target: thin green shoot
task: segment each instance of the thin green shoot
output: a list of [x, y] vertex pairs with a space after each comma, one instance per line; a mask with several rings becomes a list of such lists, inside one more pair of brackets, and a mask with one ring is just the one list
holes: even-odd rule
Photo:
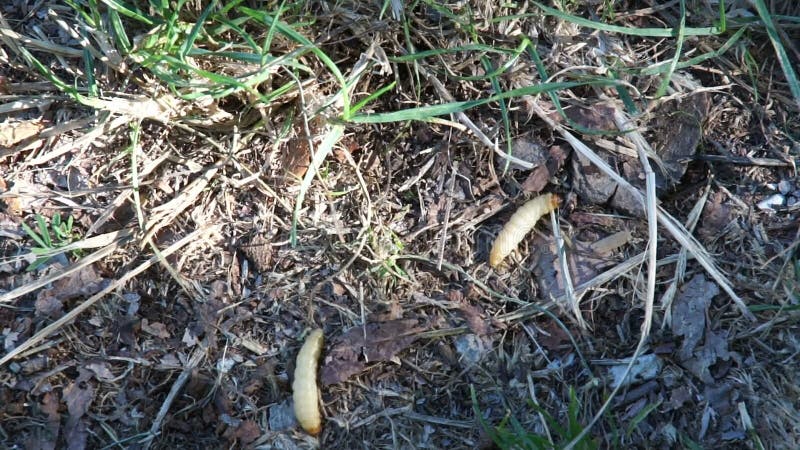
[[668, 70], [665, 74], [659, 87], [656, 92], [655, 97], [658, 98], [662, 97], [666, 92], [670, 84], [673, 73], [674, 73], [679, 62], [685, 37], [686, 11], [685, 0], [679, 0], [680, 10], [680, 18], [675, 53], [673, 57]]
[[437, 116], [447, 115], [468, 110], [472, 108], [503, 99], [513, 98], [525, 95], [535, 95], [563, 89], [568, 89], [576, 87], [589, 85], [608, 86], [618, 84], [613, 81], [605, 79], [593, 79], [588, 81], [573, 82], [546, 83], [509, 90], [483, 99], [452, 102], [406, 109], [387, 113], [381, 113], [351, 116], [350, 121], [356, 123], [385, 123], [412, 120], [424, 121]]
[[[52, 218], [48, 226], [45, 217], [40, 214], [35, 214], [35, 219], [38, 231], [33, 229], [23, 222], [22, 227], [25, 232], [37, 245], [31, 249], [31, 253], [40, 255], [26, 270], [30, 272], [37, 269], [47, 262], [53, 257], [59, 254], [58, 249], [67, 245], [74, 241], [77, 237], [73, 230], [73, 217], [70, 215], [63, 221], [60, 213], [56, 213]], [[80, 251], [73, 251], [73, 256], [80, 256]]]
[[781, 41], [779, 34], [764, 0], [750, 0], [755, 7], [766, 29], [767, 34], [774, 48], [780, 64], [782, 68], [791, 93], [794, 99], [799, 110], [800, 108], [800, 82], [794, 67]]
[[[673, 28], [635, 28], [611, 25], [591, 20], [565, 13], [556, 9], [548, 7], [537, 2], [532, 2], [547, 14], [572, 23], [589, 28], [607, 32], [644, 37], [675, 37], [678, 31]], [[718, 26], [711, 27], [693, 27], [685, 28], [684, 33], [685, 36], [697, 36], [718, 35], [726, 31]], [[518, 16], [522, 17], [533, 16], [533, 14], [524, 14]]]
[[[509, 156], [512, 156], [513, 150], [513, 145], [508, 110], [505, 99], [499, 99], [498, 103], [501, 114], [506, 144], [506, 151]], [[501, 94], [503, 92], [497, 77], [493, 76], [490, 79], [493, 91], [497, 94]], [[493, 68], [491, 63], [485, 55], [480, 58], [486, 72], [492, 72]], [[506, 158], [503, 170], [503, 175], [504, 177], [510, 166], [510, 160]]]

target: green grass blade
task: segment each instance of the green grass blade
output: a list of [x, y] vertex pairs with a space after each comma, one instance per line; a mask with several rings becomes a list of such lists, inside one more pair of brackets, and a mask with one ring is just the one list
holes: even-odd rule
[[115, 0], [102, 0], [103, 4], [122, 15], [136, 20], [150, 26], [154, 26], [162, 22], [157, 20], [135, 7], [130, 6], [122, 2]]
[[668, 69], [655, 95], [656, 99], [662, 97], [666, 92], [671, 81], [671, 78], [679, 62], [685, 37], [685, 31], [686, 13], [685, 0], [679, 0], [680, 10], [680, 18], [675, 53]]
[[[606, 24], [579, 17], [565, 13], [556, 9], [545, 6], [537, 2], [532, 3], [548, 14], [577, 25], [608, 32], [645, 37], [674, 37], [676, 34], [676, 30], [672, 28], [633, 28]], [[716, 35], [722, 32], [717, 26], [713, 27], [686, 28], [683, 33], [687, 36], [697, 36]]]
[[288, 38], [309, 48], [323, 63], [334, 76], [341, 87], [343, 104], [343, 119], [348, 120], [350, 116], [350, 107], [347, 89], [347, 84], [345, 79], [338, 67], [329, 56], [307, 38], [295, 30], [289, 25], [274, 18], [265, 12], [241, 6], [238, 10], [267, 25], [274, 25], [279, 32]]
[[626, 430], [626, 437], [629, 437], [636, 428], [648, 415], [662, 404], [663, 400], [660, 399], [656, 402], [650, 404], [646, 406], [640, 411], [635, 416], [631, 421]]
[[772, 43], [779, 61], [789, 85], [790, 90], [799, 110], [800, 108], [800, 83], [796, 72], [781, 41], [777, 30], [764, 0], [750, 0], [754, 4], [759, 15], [766, 29], [768, 37]]
[[535, 95], [563, 89], [568, 89], [580, 86], [592, 85], [605, 86], [615, 85], [616, 83], [610, 80], [594, 80], [583, 82], [569, 82], [547, 83], [515, 89], [503, 92], [484, 99], [455, 102], [411, 108], [392, 112], [361, 115], [354, 115], [350, 121], [356, 123], [385, 123], [398, 121], [417, 120], [424, 121], [433, 117], [451, 114], [464, 111], [491, 102], [526, 95]]
[[[510, 157], [512, 154], [513, 143], [511, 135], [510, 122], [507, 106], [504, 99], [499, 99], [498, 103], [501, 114], [501, 118], [503, 125], [506, 143], [506, 152]], [[497, 94], [501, 94], [503, 92], [498, 80], [494, 75], [490, 79], [493, 91]], [[484, 67], [487, 72], [493, 72], [493, 67], [489, 60], [486, 56], [482, 56], [481, 61]], [[509, 168], [511, 163], [509, 159], [506, 159], [503, 170], [503, 175], [504, 177]]]
[[119, 13], [115, 10], [111, 9], [109, 11], [109, 20], [114, 39], [122, 55], [126, 55], [129, 54], [132, 48], [131, 44], [121, 20]]
[[49, 248], [53, 247], [49, 229], [45, 220], [43, 216], [39, 214], [36, 214], [36, 220], [39, 230], [39, 235], [45, 243], [45, 247]]
[[200, 32], [205, 25], [209, 15], [216, 6], [218, 0], [212, 0], [203, 10], [197, 21], [191, 29], [190, 32], [181, 46], [179, 53], [179, 59], [185, 60], [186, 56], [192, 48]]
[[23, 221], [21, 225], [26, 234], [40, 246], [43, 247], [47, 247], [47, 245], [43, 239], [29, 226], [25, 223]]
[[396, 85], [396, 80], [388, 85], [381, 88], [377, 91], [371, 94], [364, 99], [355, 104], [351, 109], [351, 113], [355, 113], [365, 106], [365, 105], [378, 98], [385, 93], [393, 89]]
[[[748, 29], [748, 27], [743, 27], [738, 30], [718, 49], [714, 51], [705, 53], [678, 63], [674, 68], [681, 69], [694, 66], [711, 59], [716, 58], [726, 53], [743, 35]], [[655, 75], [660, 73], [664, 73], [670, 70], [670, 62], [663, 62], [647, 68], [639, 70], [625, 70], [631, 73], [645, 76], [650, 75]]]

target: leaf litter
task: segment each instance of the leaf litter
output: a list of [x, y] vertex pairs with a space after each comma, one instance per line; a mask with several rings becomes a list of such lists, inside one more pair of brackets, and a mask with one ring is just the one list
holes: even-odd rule
[[[35, 351], [0, 368], [0, 377], [17, 389], [0, 389], [0, 415], [11, 446], [38, 441], [42, 448], [103, 447], [124, 439], [141, 439], [159, 448], [186, 446], [187, 439], [203, 447], [295, 448], [306, 444], [274, 406], [287, 400], [288, 354], [299, 331], [320, 320], [327, 334], [343, 339], [336, 379], [359, 381], [333, 383], [322, 390], [329, 426], [315, 445], [331, 448], [394, 446], [397, 435], [411, 448], [476, 448], [475, 406], [494, 424], [519, 411], [522, 429], [545, 432], [528, 407], [531, 399], [557, 418], [569, 407], [569, 387], [576, 386], [582, 411], [594, 411], [603, 395], [592, 382], [595, 365], [557, 364], [578, 354], [624, 361], [639, 323], [642, 288], [636, 256], [644, 246], [638, 199], [571, 150], [544, 122], [518, 104], [538, 101], [558, 123], [577, 129], [614, 130], [612, 89], [583, 86], [556, 91], [569, 121], [545, 98], [506, 96], [507, 119], [494, 102], [435, 120], [363, 125], [347, 120], [346, 136], [322, 165], [309, 164], [318, 130], [312, 112], [325, 103], [325, 113], [336, 119], [342, 104], [328, 66], [306, 52], [290, 71], [272, 70], [280, 59], [311, 48], [324, 52], [347, 78], [356, 102], [396, 81], [397, 85], [360, 106], [361, 115], [485, 98], [488, 92], [579, 79], [621, 68], [634, 105], [647, 112], [636, 127], [654, 144], [661, 208], [681, 220], [699, 185], [712, 185], [697, 238], [729, 273], [743, 299], [764, 309], [781, 305], [798, 290], [794, 270], [797, 212], [790, 204], [794, 177], [796, 120], [780, 70], [751, 45], [765, 34], [758, 22], [748, 23], [748, 41], [738, 40], [734, 56], [721, 51], [706, 63], [683, 62], [718, 50], [730, 34], [686, 38], [675, 72], [645, 75], [636, 71], [668, 64], [676, 41], [593, 30], [560, 17], [543, 18], [540, 7], [453, 4], [446, 14], [435, 8], [393, 8], [384, 15], [376, 3], [352, 2], [329, 8], [310, 2], [296, 15], [289, 5], [284, 22], [312, 12], [320, 21], [296, 27], [312, 44], [301, 44], [274, 27], [268, 81], [251, 83], [256, 64], [231, 64], [240, 53], [230, 53], [220, 74], [235, 74], [238, 85], [192, 102], [169, 96], [170, 111], [149, 102], [150, 94], [195, 88], [196, 79], [175, 88], [141, 65], [133, 76], [114, 77], [114, 71], [149, 43], [144, 39], [131, 53], [118, 51], [100, 28], [78, 23], [94, 14], [64, 14], [63, 10], [4, 8], [0, 26], [23, 36], [2, 47], [10, 67], [0, 67], [0, 91], [35, 99], [58, 88], [15, 49], [22, 46], [73, 86], [84, 89], [87, 70], [73, 65], [86, 50], [74, 37], [88, 32], [88, 54], [95, 55], [101, 98], [81, 92], [97, 108], [90, 113], [63, 94], [40, 109], [8, 114], [13, 122], [55, 123], [38, 135], [0, 133], [12, 147], [0, 150], [1, 201], [3, 258], [12, 257], [27, 238], [17, 225], [30, 214], [72, 213], [82, 231], [136, 229], [156, 217], [155, 249], [208, 222], [224, 224], [220, 235], [166, 259], [169, 270], [149, 270], [94, 307], [90, 316], [52, 334]], [[672, 448], [685, 436], [709, 448], [744, 445], [756, 433], [790, 449], [796, 447], [797, 406], [791, 401], [795, 333], [785, 311], [761, 313], [757, 342], [721, 297], [686, 297], [688, 289], [716, 289], [705, 277], [683, 286], [679, 326], [650, 335], [655, 348], [637, 364], [623, 401], [594, 432], [606, 447], [618, 446], [605, 431], [610, 423], [639, 424], [624, 437], [631, 446]], [[568, 268], [576, 283], [591, 282], [581, 305], [596, 327], [571, 337], [550, 318], [536, 317], [541, 333], [524, 334], [519, 325], [564, 292], [563, 274], [546, 231], [528, 239], [513, 270], [489, 275], [482, 253], [501, 211], [532, 193], [556, 193], [568, 200], [558, 219], [567, 241]], [[54, 283], [0, 311], [4, 351], [11, 351], [93, 291]], [[677, 4], [637, 12], [589, 1], [562, 12], [627, 27], [679, 27]], [[627, 182], [643, 189], [643, 171], [627, 135], [580, 135]], [[120, 246], [94, 268], [112, 281], [155, 253], [145, 240]], [[488, 47], [503, 47], [535, 28], [540, 37], [521, 54], [485, 52], [503, 70], [485, 79], [478, 60]], [[236, 33], [222, 32], [211, 42], [201, 30], [186, 61], [214, 74], [218, 58], [204, 56]], [[190, 357], [174, 344], [208, 352], [172, 405], [164, 400]], [[295, 246], [285, 219], [297, 194], [296, 179], [312, 174]], [[669, 281], [679, 244], [658, 238], [658, 287]], [[498, 180], [496, 153], [504, 151], [505, 128], [515, 139], [512, 156], [535, 164], [517, 166]], [[41, 279], [4, 260], [1, 265], [3, 290]], [[797, 31], [784, 20], [797, 11], [774, 1], [778, 31], [793, 40]], [[355, 58], [425, 77], [387, 77], [389, 71], [353, 68]], [[472, 22], [488, 31], [478, 53], [468, 50]], [[170, 213], [196, 178], [205, 178], [185, 209]], [[376, 328], [416, 313], [430, 322]], [[178, 14], [178, 25], [192, 24], [202, 13], [189, 8]], [[750, 7], [738, 3], [728, 10], [730, 20], [751, 14]], [[692, 13], [690, 27], [717, 17], [701, 10]], [[745, 410], [750, 407], [758, 427], [744, 435]], [[339, 290], [314, 290], [320, 279], [335, 279]], [[657, 98], [654, 86], [669, 78], [668, 97]], [[760, 201], [780, 194], [764, 213], [752, 209]], [[131, 152], [131, 130], [140, 126], [139, 150]], [[365, 221], [369, 230], [362, 247], [353, 246]], [[408, 254], [439, 261], [439, 265], [403, 260]], [[405, 365], [369, 364], [412, 356]], [[262, 32], [253, 16], [241, 30]], [[698, 270], [690, 259], [676, 277]], [[469, 386], [476, 387], [478, 405], [469, 403]], [[227, 7], [225, 23], [244, 5]], [[390, 316], [366, 315], [389, 305]], [[447, 293], [476, 291], [458, 301]], [[740, 361], [739, 353], [753, 354], [750, 366]], [[447, 49], [433, 58], [417, 52]], [[273, 104], [257, 101], [276, 92]]]
[[369, 322], [362, 326], [353, 327], [343, 334], [334, 338], [329, 348], [325, 353], [324, 362], [320, 371], [320, 383], [324, 386], [330, 385], [344, 381], [366, 369], [369, 364], [380, 362], [394, 361], [398, 354], [413, 344], [419, 334], [427, 329], [426, 325], [420, 323], [418, 319], [398, 319], [381, 322]]

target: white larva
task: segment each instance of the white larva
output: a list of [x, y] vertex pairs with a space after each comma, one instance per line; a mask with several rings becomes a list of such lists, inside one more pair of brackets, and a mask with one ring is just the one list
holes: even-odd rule
[[317, 368], [323, 345], [323, 330], [317, 329], [309, 333], [297, 357], [293, 385], [293, 398], [295, 415], [302, 428], [312, 435], [316, 435], [321, 431], [322, 421], [319, 406], [319, 393], [317, 383]]
[[514, 213], [500, 232], [495, 240], [490, 253], [489, 262], [490, 266], [497, 267], [503, 260], [507, 256], [512, 252], [541, 217], [558, 207], [559, 199], [557, 195], [551, 194], [544, 194], [533, 199], [527, 202]]

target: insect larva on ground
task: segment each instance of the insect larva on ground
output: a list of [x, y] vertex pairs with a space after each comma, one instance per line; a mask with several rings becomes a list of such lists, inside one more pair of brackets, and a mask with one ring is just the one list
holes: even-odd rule
[[541, 217], [558, 207], [559, 199], [557, 195], [551, 194], [544, 194], [533, 199], [527, 202], [516, 211], [502, 229], [495, 240], [490, 253], [489, 262], [490, 266], [497, 267], [503, 260], [507, 256], [512, 252]]
[[319, 406], [319, 393], [317, 383], [317, 368], [323, 345], [323, 331], [315, 328], [307, 337], [297, 357], [293, 385], [293, 398], [295, 415], [298, 421], [305, 431], [312, 435], [316, 435], [321, 431], [322, 421]]

